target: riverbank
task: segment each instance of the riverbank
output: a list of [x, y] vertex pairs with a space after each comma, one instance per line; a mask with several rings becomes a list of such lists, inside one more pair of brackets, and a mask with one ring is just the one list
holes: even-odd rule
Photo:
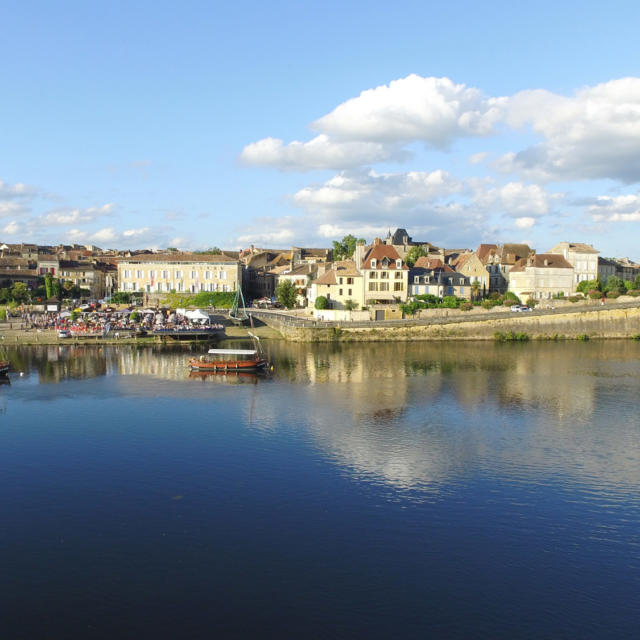
[[[12, 327], [7, 323], [0, 323], [0, 339], [3, 345], [54, 345], [75, 344], [98, 345], [120, 345], [156, 346], [160, 344], [207, 344], [232, 339], [248, 339], [247, 327], [231, 325], [225, 327], [224, 334], [215, 334], [209, 339], [175, 339], [168, 336], [120, 337], [87, 336], [81, 337], [59, 338], [56, 329], [31, 329], [26, 331], [15, 327], [19, 324], [14, 322]], [[268, 340], [283, 339], [281, 333], [265, 324], [250, 330], [261, 339]]]

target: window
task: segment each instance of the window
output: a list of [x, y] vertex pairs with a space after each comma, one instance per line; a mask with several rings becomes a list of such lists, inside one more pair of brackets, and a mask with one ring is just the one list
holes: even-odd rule
[[395, 282], [394, 285], [394, 291], [402, 291], [403, 289], [403, 283], [401, 282]]
[[369, 275], [370, 279], [377, 279], [378, 276], [377, 272], [371, 272]]
[[371, 268], [373, 269], [377, 268], [377, 261], [374, 257], [370, 262], [371, 262]]
[[387, 282], [384, 282], [380, 283], [380, 291], [389, 291], [389, 283]]
[[167, 279], [169, 278], [169, 271], [167, 270], [163, 270], [162, 273], [162, 279], [166, 280]]
[[155, 270], [150, 270], [149, 273], [149, 277], [152, 281], [156, 276], [156, 274]]
[[342, 285], [343, 283], [343, 279], [341, 276], [339, 279], [339, 284]]
[[191, 276], [190, 276], [192, 280], [195, 280], [197, 277], [197, 272], [194, 270], [191, 271]]
[[180, 270], [176, 270], [175, 273], [175, 277], [176, 279], [180, 279], [183, 278], [183, 272]]
[[402, 261], [401, 259], [397, 259], [396, 262], [396, 269], [401, 269], [402, 267]]
[[339, 295], [342, 296], [343, 294], [343, 289], [341, 289], [343, 288], [339, 289]]
[[351, 286], [354, 282], [354, 278], [352, 277], [348, 277], [347, 280], [347, 284], [351, 284]]
[[136, 272], [136, 276], [138, 279], [142, 279], [144, 276], [144, 272], [141, 270], [137, 270]]
[[403, 275], [402, 272], [398, 271], [395, 274], [395, 279], [398, 280], [402, 279]]
[[348, 295], [351, 296], [352, 294], [352, 289], [348, 289]]
[[418, 276], [414, 276], [414, 283], [417, 284], [419, 283], [420, 279], [420, 277]]
[[382, 260], [382, 264], [381, 262], [383, 268], [388, 268], [389, 264], [389, 261], [385, 256]]
[[129, 270], [124, 270], [124, 274], [123, 275], [125, 279], [129, 279], [131, 276], [131, 271]]
[[388, 279], [389, 277], [389, 273], [388, 271], [384, 271], [380, 273], [380, 278], [383, 279]]
[[369, 291], [377, 291], [378, 289], [378, 283], [376, 282], [369, 282]]
[[207, 270], [204, 275], [205, 279], [207, 280], [211, 279], [211, 272]]
[[224, 280], [227, 279], [227, 273], [224, 271], [220, 271], [219, 276], [219, 278]]

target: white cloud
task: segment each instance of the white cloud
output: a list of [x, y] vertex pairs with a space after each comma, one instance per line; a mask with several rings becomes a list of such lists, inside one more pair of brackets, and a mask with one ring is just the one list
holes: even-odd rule
[[68, 225], [90, 223], [102, 216], [110, 215], [113, 211], [115, 206], [112, 202], [101, 206], [78, 209], [59, 209], [48, 213], [41, 218], [41, 222], [46, 225], [55, 225], [64, 226]]
[[515, 128], [530, 124], [534, 132], [542, 136], [543, 142], [516, 153], [512, 152], [504, 155], [497, 167], [504, 171], [515, 171], [532, 179], [543, 180], [574, 180], [608, 178], [627, 183], [640, 181], [640, 78], [623, 78], [579, 90], [573, 97], [565, 97], [542, 90], [523, 91], [509, 98], [505, 105], [506, 123]]
[[9, 235], [15, 235], [21, 232], [22, 228], [20, 224], [16, 221], [12, 219], [6, 226], [1, 229], [2, 233]]
[[6, 217], [23, 214], [27, 211], [23, 204], [13, 201], [0, 201], [0, 217]]
[[545, 191], [543, 187], [533, 184], [527, 185], [520, 182], [511, 182], [502, 186], [486, 188], [483, 182], [478, 184], [472, 200], [475, 204], [485, 209], [494, 209], [511, 216], [529, 218], [533, 216], [542, 216], [549, 213], [551, 201], [560, 199], [564, 195], [559, 193], [550, 194]]
[[304, 232], [300, 227], [300, 220], [286, 216], [281, 218], [264, 218], [256, 220], [255, 224], [250, 226], [247, 232], [237, 237], [236, 241], [242, 246], [255, 245], [263, 247], [271, 247], [284, 248], [292, 245], [295, 238], [301, 236]]
[[472, 155], [468, 158], [468, 162], [473, 165], [480, 164], [488, 157], [489, 153], [487, 152], [479, 152]]
[[487, 98], [477, 89], [454, 83], [448, 78], [423, 77], [413, 74], [380, 87], [363, 91], [360, 95], [341, 104], [331, 112], [313, 123], [313, 128], [342, 140], [354, 140], [387, 143], [419, 141], [436, 148], [447, 148], [457, 137], [484, 136], [493, 133], [495, 123], [501, 118], [503, 98]]
[[615, 197], [604, 196], [597, 198], [596, 203], [589, 207], [588, 211], [595, 222], [640, 222], [640, 194], [628, 194]]
[[0, 179], [0, 199], [21, 198], [31, 198], [36, 194], [36, 190], [34, 188], [22, 183], [16, 183], [12, 185], [9, 184]]
[[343, 209], [358, 210], [367, 217], [376, 212], [392, 212], [410, 209], [419, 205], [426, 205], [461, 191], [462, 185], [447, 172], [440, 170], [431, 172], [381, 173], [371, 171], [364, 173], [342, 173], [319, 185], [314, 185], [303, 188], [293, 196], [294, 204], [315, 211]]
[[307, 142], [294, 141], [286, 145], [280, 139], [266, 138], [250, 144], [243, 149], [240, 159], [243, 164], [253, 166], [269, 166], [287, 170], [342, 169], [391, 160], [406, 160], [409, 154], [400, 150], [397, 146], [364, 141], [338, 142], [323, 134], [318, 136]]
[[532, 217], [520, 217], [515, 219], [515, 226], [520, 229], [528, 229], [534, 226], [536, 222], [536, 219]]

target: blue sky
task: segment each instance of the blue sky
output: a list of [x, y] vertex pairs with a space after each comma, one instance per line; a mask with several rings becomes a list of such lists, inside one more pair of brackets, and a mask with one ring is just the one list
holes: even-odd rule
[[542, 252], [561, 240], [592, 242], [603, 254], [640, 258], [637, 240], [640, 223], [640, 78], [637, 60], [638, 3], [538, 2], [525, 6], [512, 2], [349, 2], [236, 2], [225, 5], [201, 2], [40, 3], [26, 1], [3, 8], [0, 120], [0, 241], [95, 243], [103, 247], [221, 247], [327, 245], [347, 232], [370, 238], [400, 225], [416, 238], [449, 247], [476, 247], [480, 242], [527, 241]]

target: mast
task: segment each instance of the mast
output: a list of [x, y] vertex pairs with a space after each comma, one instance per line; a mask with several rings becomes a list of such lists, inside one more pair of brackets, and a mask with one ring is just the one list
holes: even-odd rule
[[244, 298], [240, 284], [238, 286], [232, 307], [229, 314], [230, 319], [239, 322], [243, 322], [248, 319], [248, 315], [246, 311], [245, 303]]

